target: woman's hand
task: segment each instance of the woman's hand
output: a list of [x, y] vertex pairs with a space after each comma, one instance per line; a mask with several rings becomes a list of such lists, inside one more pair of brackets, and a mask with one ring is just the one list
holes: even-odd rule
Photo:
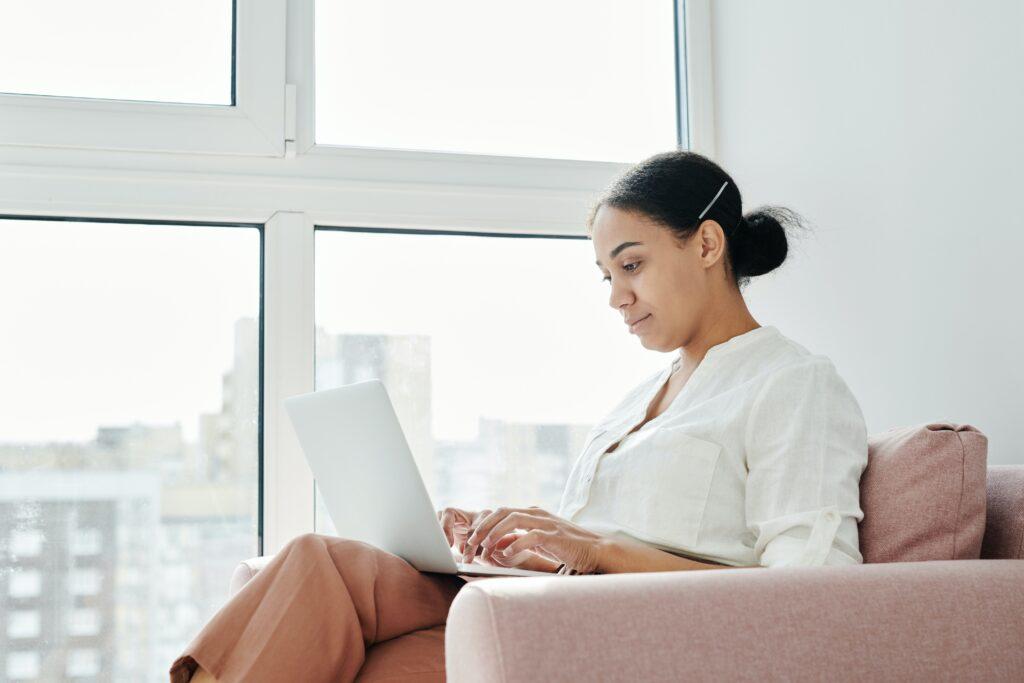
[[[568, 569], [574, 569], [577, 573], [586, 574], [598, 571], [600, 555], [604, 537], [532, 505], [528, 508], [499, 508], [485, 515], [480, 513], [462, 551], [464, 562], [470, 562], [480, 548], [483, 557], [502, 566], [526, 567], [526, 563], [534, 564], [536, 555], [556, 563], [565, 563]], [[517, 529], [526, 530], [524, 534], [512, 534]], [[509, 534], [513, 537], [511, 541], [504, 540]]]
[[437, 516], [449, 545], [455, 547], [459, 553], [464, 552], [465, 545], [469, 530], [475, 521], [488, 514], [492, 511], [487, 509], [478, 512], [461, 510], [457, 508], [447, 507], [437, 512]]
[[553, 573], [557, 571], [561, 563], [546, 558], [533, 551], [527, 551], [520, 553], [515, 564], [504, 558], [500, 555], [500, 551], [505, 549], [524, 534], [512, 533], [499, 538], [490, 549], [481, 553], [480, 560], [483, 564], [506, 567], [514, 567], [527, 570]]

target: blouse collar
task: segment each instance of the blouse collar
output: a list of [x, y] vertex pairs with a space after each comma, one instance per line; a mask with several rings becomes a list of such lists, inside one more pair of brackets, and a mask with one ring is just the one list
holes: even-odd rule
[[778, 330], [775, 326], [770, 325], [758, 327], [724, 341], [709, 348], [702, 362], [703, 363], [712, 358], [716, 359], [747, 347], [761, 339], [778, 334]]
[[[749, 347], [760, 340], [776, 336], [780, 333], [775, 326], [769, 325], [758, 327], [724, 341], [709, 348], [701, 362], [687, 381], [688, 387], [695, 383], [694, 379], [699, 380], [708, 370], [709, 365], [739, 351]], [[672, 363], [661, 371], [656, 378], [652, 386], [638, 398], [631, 412], [636, 414], [628, 414], [626, 421], [634, 421], [644, 414], [657, 391], [658, 391], [671, 373], [675, 358]]]

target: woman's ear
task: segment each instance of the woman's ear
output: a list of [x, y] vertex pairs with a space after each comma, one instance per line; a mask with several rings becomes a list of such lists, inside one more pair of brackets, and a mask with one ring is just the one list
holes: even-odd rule
[[700, 248], [699, 256], [705, 268], [709, 268], [722, 258], [725, 250], [726, 241], [723, 229], [717, 221], [711, 220], [705, 220], [700, 224], [695, 235]]

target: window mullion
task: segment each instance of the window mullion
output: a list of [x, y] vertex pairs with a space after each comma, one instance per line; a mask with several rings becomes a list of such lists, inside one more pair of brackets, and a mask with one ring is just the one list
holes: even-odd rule
[[264, 254], [264, 338], [263, 473], [263, 554], [274, 554], [293, 536], [313, 530], [313, 478], [283, 405], [285, 397], [314, 390], [314, 227], [305, 214], [298, 212], [278, 212], [266, 223]]

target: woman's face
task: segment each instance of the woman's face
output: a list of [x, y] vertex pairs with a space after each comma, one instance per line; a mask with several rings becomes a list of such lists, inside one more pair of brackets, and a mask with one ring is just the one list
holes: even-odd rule
[[709, 267], [719, 260], [716, 246], [709, 251], [701, 245], [707, 232], [715, 233], [713, 221], [705, 221], [696, 234], [684, 244], [667, 228], [640, 213], [602, 205], [595, 216], [592, 226], [592, 240], [598, 265], [609, 288], [609, 305], [621, 315], [625, 323], [638, 323], [629, 328], [630, 333], [637, 335], [645, 348], [663, 352], [671, 351], [686, 345], [696, 332], [711, 299]]

